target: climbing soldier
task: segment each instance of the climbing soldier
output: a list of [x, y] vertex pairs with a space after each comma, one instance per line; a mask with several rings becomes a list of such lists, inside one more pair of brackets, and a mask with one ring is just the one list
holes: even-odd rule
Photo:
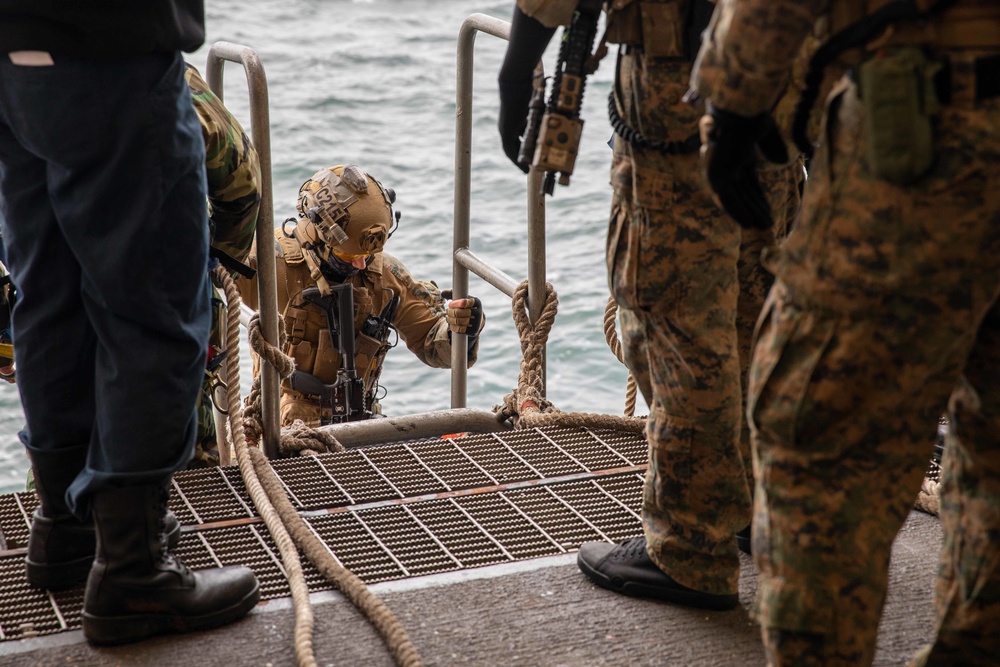
[[[280, 421], [286, 427], [299, 420], [312, 427], [334, 422], [364, 419], [381, 414], [379, 381], [385, 355], [396, 342], [396, 333], [422, 362], [436, 368], [450, 368], [452, 332], [468, 334], [468, 365], [476, 362], [480, 332], [486, 322], [480, 299], [473, 297], [451, 300], [433, 282], [417, 281], [400, 261], [382, 250], [392, 231], [395, 193], [355, 165], [337, 166], [318, 171], [300, 187], [296, 218], [289, 218], [275, 232], [278, 309], [283, 313], [287, 342], [283, 351], [295, 361], [295, 371], [281, 382]], [[255, 280], [238, 280], [244, 302], [256, 309], [257, 291]], [[259, 369], [259, 359], [255, 357], [255, 375]]]

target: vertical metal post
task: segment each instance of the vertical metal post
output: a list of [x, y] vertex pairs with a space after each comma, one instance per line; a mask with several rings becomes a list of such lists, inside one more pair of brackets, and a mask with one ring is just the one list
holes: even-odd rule
[[[467, 296], [469, 271], [460, 261], [460, 254], [467, 252], [470, 240], [470, 210], [473, 74], [475, 37], [477, 32], [484, 32], [505, 40], [509, 39], [510, 23], [479, 13], [468, 16], [460, 29], [457, 51], [455, 168], [452, 295], [456, 298]], [[540, 316], [545, 299], [546, 268], [545, 225], [545, 208], [542, 190], [543, 174], [532, 169], [528, 177], [528, 301], [529, 319], [533, 324]], [[451, 402], [453, 408], [465, 408], [467, 395], [467, 336], [453, 336]]]
[[[456, 97], [456, 128], [454, 170], [453, 248], [453, 266], [452, 289], [454, 298], [462, 298], [468, 295], [469, 270], [454, 260], [454, 253], [469, 246], [470, 230], [471, 152], [472, 128], [472, 102], [473, 59], [476, 31], [467, 18], [460, 30], [457, 47]], [[467, 396], [467, 361], [468, 343], [467, 336], [452, 334], [451, 376], [451, 408], [466, 408]]]
[[[257, 53], [251, 48], [227, 42], [219, 41], [210, 48], [206, 69], [206, 80], [215, 94], [223, 101], [223, 86], [224, 60], [239, 63], [245, 68], [249, 90], [252, 139], [258, 154], [261, 172], [261, 202], [256, 230], [257, 270], [260, 321], [264, 340], [277, 347], [278, 337], [278, 320], [274, 248], [274, 225], [269, 124], [269, 104], [265, 73]], [[279, 409], [279, 379], [276, 370], [266, 363], [262, 367], [262, 418], [264, 432], [262, 436], [263, 451], [270, 458], [277, 457], [280, 434]]]
[[[532, 167], [529, 172], [527, 185], [528, 255], [527, 279], [528, 283], [528, 315], [530, 324], [535, 324], [540, 317], [545, 303], [546, 295], [546, 229], [545, 206], [543, 190], [544, 172]], [[541, 361], [542, 389], [544, 398], [546, 386], [546, 350], [543, 348]]]

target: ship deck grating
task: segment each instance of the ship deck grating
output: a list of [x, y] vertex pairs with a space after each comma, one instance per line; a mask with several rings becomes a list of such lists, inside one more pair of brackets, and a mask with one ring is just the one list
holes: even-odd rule
[[[334, 454], [272, 461], [292, 503], [340, 562], [368, 584], [567, 553], [590, 539], [616, 542], [639, 533], [642, 480], [647, 464], [647, 442], [637, 434], [576, 428], [543, 428], [383, 445]], [[236, 467], [183, 471], [174, 476], [170, 505], [183, 527], [178, 553], [193, 570], [242, 563], [256, 571], [264, 600], [290, 596], [278, 549], [255, 510]], [[31, 515], [38, 503], [34, 493], [0, 495], [0, 642], [80, 628], [83, 585], [59, 593], [34, 589], [25, 581], [23, 560]], [[310, 593], [334, 588], [304, 557], [303, 568]]]

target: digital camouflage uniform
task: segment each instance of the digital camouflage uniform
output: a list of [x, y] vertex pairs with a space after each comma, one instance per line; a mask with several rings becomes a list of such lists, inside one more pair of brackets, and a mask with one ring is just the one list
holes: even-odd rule
[[[782, 236], [797, 208], [800, 167], [771, 167], [763, 173], [777, 222], [774, 230], [743, 230], [712, 201], [699, 169], [697, 152], [675, 155], [633, 147], [616, 134], [611, 172], [613, 192], [607, 254], [611, 291], [618, 304], [625, 359], [651, 409], [646, 432], [650, 448], [642, 515], [649, 556], [657, 566], [681, 585], [710, 594], [725, 595], [736, 593], [740, 564], [733, 535], [750, 524], [752, 476], [749, 440], [743, 421], [741, 378], [748, 364], [751, 333], [771, 280], [759, 263], [759, 253]], [[681, 100], [687, 90], [691, 62], [680, 53], [638, 47], [643, 42], [662, 45], [678, 42], [666, 33], [683, 27], [651, 23], [674, 9], [683, 17], [688, 3], [676, 0], [668, 2], [615, 2], [617, 15], [610, 15], [610, 41], [629, 45], [620, 56], [616, 76], [620, 114], [627, 124], [651, 140], [682, 142], [695, 134], [702, 109]], [[520, 0], [521, 11], [548, 26], [567, 23], [577, 1]], [[626, 25], [650, 16], [640, 29]]]
[[[246, 260], [253, 242], [260, 202], [260, 171], [257, 153], [239, 122], [226, 108], [194, 67], [188, 64], [185, 76], [202, 129], [206, 148], [206, 169], [208, 188], [209, 216], [212, 247], [241, 262]], [[202, 386], [198, 412], [198, 432], [194, 457], [190, 467], [204, 467], [220, 464], [212, 398], [213, 386], [218, 383], [226, 344], [224, 339], [226, 328], [226, 301], [221, 286], [213, 284], [213, 314], [209, 345], [209, 360]]]
[[[872, 48], [874, 59], [893, 57], [904, 47], [918, 44], [951, 73], [932, 132], [934, 160], [924, 173], [902, 186], [874, 176], [868, 155], [867, 114], [853, 77], [845, 76], [829, 95], [819, 151], [812, 162], [800, 221], [780, 249], [767, 259], [778, 278], [765, 306], [753, 361], [748, 401], [758, 478], [755, 500], [753, 548], [761, 579], [754, 612], [762, 625], [770, 665], [866, 665], [872, 662], [886, 587], [891, 544], [913, 505], [931, 454], [939, 415], [947, 408], [950, 427], [942, 468], [941, 515], [945, 537], [936, 595], [938, 626], [934, 644], [913, 657], [913, 665], [997, 665], [1000, 658], [1000, 376], [1000, 107], [997, 55], [1000, 51], [1000, 3], [958, 0], [953, 7], [923, 26], [898, 26]], [[846, 14], [861, 17], [874, 8], [857, 1], [726, 0], [694, 73], [696, 87], [718, 107], [750, 117], [769, 108], [781, 88], [786, 65], [819, 16], [836, 26]]]
[[[399, 336], [420, 361], [434, 368], [449, 368], [451, 361], [451, 339], [444, 300], [436, 284], [416, 280], [399, 259], [379, 251], [367, 263], [366, 268], [345, 281], [354, 286], [356, 349], [355, 364], [358, 374], [365, 382], [367, 407], [379, 412], [376, 391], [384, 357], [395, 340], [392, 333], [387, 341], [378, 341], [360, 333], [361, 326], [369, 316], [379, 316], [391, 297], [389, 289], [401, 299], [392, 323]], [[327, 384], [335, 382], [340, 364], [340, 353], [333, 347], [325, 314], [318, 306], [303, 302], [301, 291], [315, 285], [298, 241], [285, 235], [279, 227], [275, 232], [277, 304], [283, 315], [287, 340], [284, 352], [295, 360], [296, 369], [314, 375]], [[328, 407], [321, 416], [318, 399], [293, 390], [287, 378], [281, 382], [280, 418], [283, 426], [289, 426], [296, 420], [302, 420], [307, 426], [318, 427], [322, 418], [332, 414]], [[256, 281], [240, 279], [238, 283], [245, 303], [256, 310], [257, 294]], [[478, 338], [470, 339], [469, 365], [474, 365], [478, 352]], [[258, 361], [255, 357], [255, 375]]]

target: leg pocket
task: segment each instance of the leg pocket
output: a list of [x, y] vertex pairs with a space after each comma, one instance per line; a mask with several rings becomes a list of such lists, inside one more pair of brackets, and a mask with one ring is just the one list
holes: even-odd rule
[[634, 207], [632, 203], [632, 177], [633, 172], [631, 158], [621, 153], [620, 147], [616, 151], [611, 171], [611, 181], [613, 189], [613, 195], [606, 246], [606, 259], [611, 292], [620, 307], [628, 308], [636, 302], [635, 289], [635, 277], [637, 269], [638, 251], [637, 245], [630, 237]]
[[691, 487], [694, 483], [693, 446], [696, 430], [693, 422], [668, 415], [662, 410], [653, 410], [648, 418], [647, 437], [650, 443], [647, 479], [644, 488], [643, 508], [646, 513], [663, 516], [669, 511], [686, 514], [690, 506], [689, 501], [692, 496]]
[[801, 310], [791, 302], [785, 289], [778, 283], [769, 297], [760, 320], [758, 335], [751, 364], [747, 403], [747, 415], [751, 430], [759, 441], [777, 444], [790, 448], [810, 445], [797, 441], [797, 432], [814, 371], [832, 340], [836, 326], [834, 321]]
[[[682, 293], [690, 266], [684, 266], [688, 258], [677, 256], [688, 248], [685, 231], [680, 229], [683, 222], [676, 213], [673, 156], [634, 154], [617, 150], [610, 175], [614, 191], [607, 247], [607, 257], [612, 294], [621, 307], [649, 311], [667, 304], [676, 304]], [[700, 237], [702, 221], [691, 221], [690, 225]], [[699, 274], [694, 280], [702, 280]]]

